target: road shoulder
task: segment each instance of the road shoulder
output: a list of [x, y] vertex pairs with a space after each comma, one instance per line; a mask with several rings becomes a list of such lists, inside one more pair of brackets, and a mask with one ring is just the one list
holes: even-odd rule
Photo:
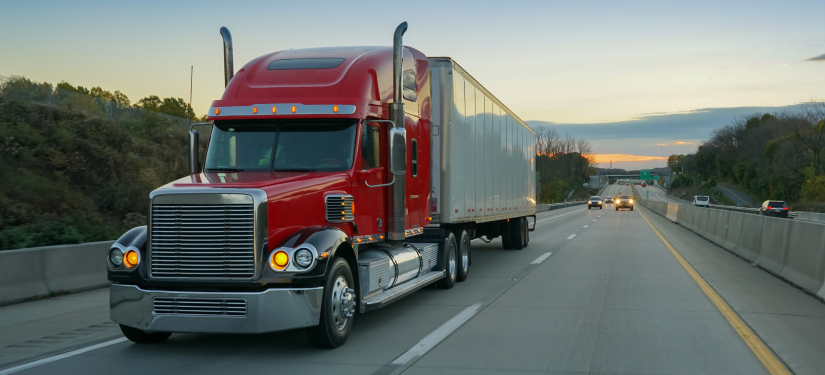
[[753, 267], [746, 261], [692, 232], [649, 210], [644, 209], [645, 216], [730, 306], [771, 349], [794, 374], [819, 374], [825, 366], [825, 314], [825, 304], [782, 280], [757, 267]]

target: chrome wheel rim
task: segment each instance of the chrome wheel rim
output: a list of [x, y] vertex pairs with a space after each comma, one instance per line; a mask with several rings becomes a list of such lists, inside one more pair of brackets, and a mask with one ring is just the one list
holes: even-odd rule
[[469, 260], [468, 262], [469, 256], [468, 257], [469, 250], [468, 252], [469, 246], [469, 242], [465, 242], [464, 251], [461, 256], [461, 263], [462, 269], [466, 272], [467, 268], [468, 270], [468, 266]]
[[354, 290], [350, 288], [344, 276], [338, 276], [332, 288], [331, 299], [331, 303], [332, 317], [335, 328], [340, 331], [345, 329], [354, 312], [355, 301]]
[[456, 250], [454, 246], [452, 246], [451, 249], [449, 256], [448, 263], [449, 270], [450, 274], [449, 277], [451, 278], [455, 278], [456, 276]]

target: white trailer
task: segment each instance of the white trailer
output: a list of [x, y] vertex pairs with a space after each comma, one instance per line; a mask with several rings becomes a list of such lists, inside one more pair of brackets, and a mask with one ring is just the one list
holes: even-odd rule
[[[536, 215], [535, 131], [525, 123], [454, 61], [447, 57], [428, 58], [432, 91], [432, 166], [431, 215], [437, 224], [466, 223], [489, 223]], [[486, 233], [488, 238], [495, 237], [495, 233], [476, 225], [474, 238]]]

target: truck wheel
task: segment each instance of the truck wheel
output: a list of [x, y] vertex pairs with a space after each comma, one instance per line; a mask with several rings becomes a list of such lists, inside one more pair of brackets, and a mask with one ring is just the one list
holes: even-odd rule
[[131, 341], [140, 344], [148, 344], [160, 342], [165, 340], [169, 338], [172, 333], [166, 332], [148, 332], [135, 328], [127, 326], [121, 324], [120, 328], [125, 337]]
[[356, 301], [352, 273], [349, 265], [343, 258], [335, 257], [332, 262], [327, 280], [325, 281], [320, 320], [318, 326], [307, 328], [308, 338], [313, 345], [320, 348], [337, 348], [346, 343], [348, 335], [352, 327]]
[[524, 248], [525, 243], [524, 232], [524, 219], [522, 218], [510, 219], [511, 229], [511, 240], [512, 248], [516, 250], [520, 250]]
[[630, 209], [630, 211], [633, 211], [634, 207], [631, 206]]
[[471, 242], [469, 236], [465, 230], [461, 230], [456, 234], [456, 238], [458, 241], [458, 263], [457, 276], [456, 280], [459, 282], [465, 281], [468, 277], [470, 264], [469, 260], [471, 249]]
[[523, 218], [524, 223], [524, 247], [527, 247], [529, 243], [529, 223], [527, 217]]
[[501, 240], [503, 249], [507, 250], [512, 249], [511, 236], [510, 234], [511, 230], [510, 226], [510, 222], [506, 220], [500, 222], [500, 226]]
[[449, 233], [445, 248], [444, 259], [444, 268], [447, 272], [446, 277], [440, 280], [436, 284], [436, 286], [442, 289], [451, 289], [455, 284], [457, 277], [458, 268], [457, 254], [458, 248], [455, 237], [452, 233]]

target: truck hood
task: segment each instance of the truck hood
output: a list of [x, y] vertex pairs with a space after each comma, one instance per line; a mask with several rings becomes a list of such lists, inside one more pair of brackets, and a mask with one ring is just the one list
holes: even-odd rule
[[264, 188], [279, 185], [287, 185], [297, 187], [313, 186], [319, 183], [323, 184], [328, 181], [333, 180], [349, 179], [349, 172], [342, 172], [219, 172], [202, 173], [181, 178], [161, 187], [160, 189], [201, 187], [220, 188]]

